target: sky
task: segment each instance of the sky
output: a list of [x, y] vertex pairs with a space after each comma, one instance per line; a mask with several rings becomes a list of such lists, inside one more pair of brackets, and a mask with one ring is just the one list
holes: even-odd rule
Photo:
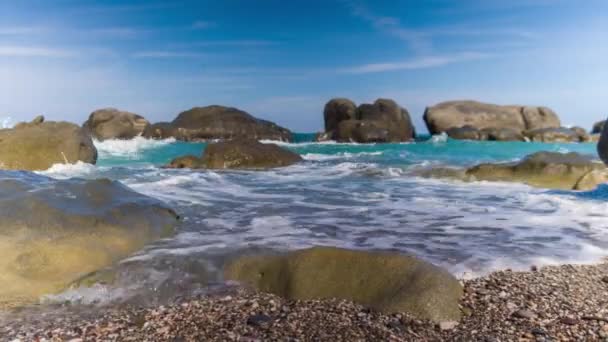
[[419, 133], [427, 131], [421, 118], [425, 107], [447, 100], [470, 99], [501, 104], [544, 105], [556, 110], [565, 125], [578, 125], [590, 129], [592, 123], [608, 116], [608, 0], [401, 0], [221, 0], [175, 1], [0, 0], [0, 117], [22, 122], [42, 113], [49, 119], [82, 123], [94, 109], [115, 107], [143, 115], [151, 121], [170, 121], [180, 112], [195, 106], [216, 104], [238, 107], [258, 117], [274, 121], [296, 132], [321, 131], [323, 106], [332, 97], [347, 97], [358, 103], [370, 102], [380, 97], [393, 99], [409, 111]]

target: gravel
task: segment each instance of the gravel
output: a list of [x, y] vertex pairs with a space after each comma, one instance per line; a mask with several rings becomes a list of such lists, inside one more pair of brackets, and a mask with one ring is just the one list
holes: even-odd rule
[[608, 341], [608, 284], [605, 280], [608, 274], [608, 264], [581, 266], [566, 265], [542, 268], [528, 272], [502, 271], [464, 282], [465, 293], [461, 302], [463, 317], [460, 322], [444, 322], [436, 323], [418, 320], [405, 314], [382, 314], [348, 301], [334, 300], [295, 301], [240, 288], [204, 297], [185, 299], [168, 305], [151, 308], [136, 308], [130, 307], [97, 309], [96, 314], [83, 316], [75, 314], [21, 316], [23, 320], [17, 319], [18, 314], [0, 323], [1, 341], [252, 341], [522, 341]]

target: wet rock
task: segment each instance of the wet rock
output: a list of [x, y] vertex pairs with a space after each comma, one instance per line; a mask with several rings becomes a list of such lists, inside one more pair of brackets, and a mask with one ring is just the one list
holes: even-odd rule
[[140, 115], [112, 108], [107, 108], [94, 111], [83, 125], [83, 128], [89, 131], [93, 138], [102, 141], [108, 139], [131, 139], [142, 134], [146, 127], [150, 124], [145, 118]]
[[117, 182], [105, 179], [95, 180], [52, 180], [45, 177], [31, 175], [25, 181], [22, 174], [17, 178], [14, 173], [5, 172], [0, 184], [0, 245], [0, 302], [25, 302], [37, 299], [44, 294], [48, 294], [64, 289], [66, 285], [89, 273], [107, 266], [142, 248], [147, 243], [171, 235], [178, 216], [174, 212], [155, 200], [135, 192]]
[[203, 168], [204, 166], [201, 158], [191, 155], [188, 155], [175, 158], [168, 164], [163, 167], [166, 168], [173, 168], [177, 169], [188, 168], [192, 169]]
[[6, 129], [0, 129], [0, 168], [18, 170], [46, 170], [55, 164], [74, 163], [81, 161], [87, 163], [95, 164], [97, 160], [97, 151], [89, 134], [75, 124], [64, 122], [46, 122], [43, 117], [38, 117], [29, 123], [19, 123], [14, 128]]
[[218, 139], [223, 140], [243, 138], [260, 140], [264, 139], [282, 141], [292, 141], [292, 132], [269, 121], [256, 118], [246, 112], [236, 108], [215, 105], [203, 107], [196, 107], [181, 113], [170, 123], [164, 122], [154, 124], [147, 127], [142, 134], [146, 138], [163, 139], [172, 137], [178, 140], [189, 141], [205, 141]]
[[444, 270], [415, 258], [394, 253], [354, 251], [327, 247], [316, 247], [280, 255], [245, 256], [237, 259], [228, 264], [225, 269], [225, 279], [237, 280], [253, 286], [259, 290], [271, 292], [287, 298], [296, 299], [338, 298], [351, 300], [385, 312], [406, 312], [420, 318], [433, 320], [437, 322], [448, 321], [458, 321], [460, 317], [458, 302], [462, 293], [462, 287], [458, 280]]
[[206, 168], [215, 169], [263, 169], [288, 166], [301, 161], [302, 159], [298, 154], [274, 144], [267, 144], [261, 143], [255, 140], [239, 139], [214, 143], [210, 143], [205, 149], [201, 161], [201, 166]]

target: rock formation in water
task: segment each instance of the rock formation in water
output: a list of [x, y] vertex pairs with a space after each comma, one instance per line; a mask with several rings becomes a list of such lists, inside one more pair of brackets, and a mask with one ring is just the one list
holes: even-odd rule
[[394, 101], [389, 99], [378, 99], [372, 104], [362, 104], [357, 107], [350, 99], [337, 98], [329, 101], [324, 108], [325, 133], [318, 136], [317, 140], [334, 140], [342, 142], [355, 142], [364, 143], [409, 141], [415, 139], [415, 130], [408, 112]]
[[436, 168], [419, 172], [421, 176], [437, 178], [454, 178], [466, 181], [493, 181], [518, 182], [537, 187], [570, 190], [591, 190], [608, 180], [608, 169], [601, 163], [595, 162], [589, 157], [574, 153], [538, 152], [528, 156], [519, 162], [511, 163], [485, 163], [465, 169]]
[[317, 247], [278, 255], [244, 256], [229, 263], [225, 269], [225, 277], [251, 285], [261, 291], [274, 293], [286, 298], [303, 300], [325, 298], [336, 298], [350, 300], [386, 312], [406, 312], [419, 318], [437, 321], [458, 321], [460, 317], [459, 300], [462, 294], [462, 287], [456, 278], [443, 269], [410, 256], [387, 252], [354, 251], [330, 247]]
[[20, 123], [9, 129], [0, 129], [0, 169], [35, 170], [46, 170], [55, 164], [83, 162], [95, 164], [97, 159], [97, 151], [89, 134], [77, 125], [66, 122], [45, 122], [44, 117], [40, 116], [28, 123]]
[[431, 134], [447, 133], [450, 137], [456, 139], [479, 140], [512, 141], [567, 142], [587, 142], [593, 140], [583, 129], [576, 127], [572, 129], [562, 127], [559, 118], [556, 113], [546, 107], [516, 106], [503, 106], [473, 101], [450, 101], [437, 104], [426, 109], [423, 117], [428, 129]]
[[37, 175], [2, 171], [0, 182], [0, 267], [0, 306], [35, 301], [43, 294], [50, 294], [64, 289], [68, 284], [89, 273], [110, 265], [141, 249], [146, 243], [172, 235], [177, 215], [158, 201], [135, 192], [117, 182], [105, 179], [93, 180], [55, 180]]
[[264, 169], [287, 166], [302, 161], [302, 159], [298, 154], [274, 144], [265, 144], [253, 139], [236, 139], [213, 143], [209, 143], [205, 149], [201, 158], [192, 155], [175, 158], [169, 164], [164, 167], [169, 168], [184, 168], [233, 169]]
[[90, 132], [93, 138], [102, 141], [108, 139], [131, 139], [142, 134], [147, 126], [150, 124], [145, 118], [140, 115], [112, 108], [107, 108], [94, 111], [83, 125], [83, 127]]
[[269, 140], [286, 141], [292, 141], [292, 132], [269, 121], [258, 119], [243, 111], [235, 108], [214, 105], [205, 107], [196, 107], [181, 113], [171, 122], [156, 123], [146, 127], [143, 133], [143, 137], [158, 139], [173, 138], [184, 141], [203, 141], [220, 139], [224, 140], [240, 138], [247, 138], [259, 140], [265, 139]]

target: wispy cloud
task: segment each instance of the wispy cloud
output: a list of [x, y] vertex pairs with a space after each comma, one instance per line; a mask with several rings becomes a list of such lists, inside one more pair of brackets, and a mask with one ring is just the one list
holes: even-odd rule
[[92, 29], [84, 30], [87, 34], [92, 34], [111, 37], [115, 38], [119, 38], [128, 39], [141, 37], [141, 36], [152, 32], [153, 30], [144, 28], [132, 27], [125, 26], [123, 27], [114, 27], [96, 28]]
[[341, 70], [343, 73], [360, 74], [404, 70], [412, 70], [425, 69], [444, 66], [446, 65], [463, 62], [484, 59], [492, 56], [489, 54], [474, 52], [465, 52], [467, 53], [453, 54], [442, 56], [428, 56], [415, 58], [403, 61], [367, 64]]
[[211, 28], [216, 26], [216, 23], [211, 21], [202, 20], [198, 20], [193, 23], [191, 27], [193, 29], [198, 30]]
[[184, 58], [197, 58], [206, 56], [206, 54], [197, 52], [177, 51], [156, 50], [152, 51], [144, 51], [135, 53], [131, 55], [134, 58], [159, 59]]
[[279, 45], [279, 42], [275, 41], [265, 40], [218, 40], [214, 41], [202, 41], [194, 42], [187, 44], [190, 46], [215, 46], [238, 47], [259, 47]]
[[20, 35], [35, 34], [44, 33], [50, 31], [50, 29], [45, 27], [33, 26], [10, 26], [6, 27], [0, 27], [0, 35]]
[[76, 55], [76, 53], [72, 51], [64, 49], [59, 48], [55, 48], [32, 46], [0, 45], [0, 57], [46, 57], [59, 58], [72, 57]]

